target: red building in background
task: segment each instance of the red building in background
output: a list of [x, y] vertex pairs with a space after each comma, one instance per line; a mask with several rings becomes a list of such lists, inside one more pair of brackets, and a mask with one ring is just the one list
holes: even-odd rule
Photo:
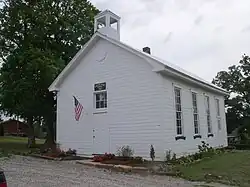
[[4, 135], [8, 135], [23, 136], [27, 136], [28, 132], [28, 125], [26, 123], [13, 119], [9, 119], [11, 120], [4, 121], [0, 123], [1, 126], [3, 127]]

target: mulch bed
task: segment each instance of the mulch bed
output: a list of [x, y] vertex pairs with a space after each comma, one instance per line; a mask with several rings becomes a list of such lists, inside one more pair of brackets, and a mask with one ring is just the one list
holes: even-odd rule
[[148, 161], [138, 162], [136, 162], [132, 160], [118, 160], [114, 159], [112, 160], [108, 160], [100, 162], [101, 163], [106, 164], [121, 165], [125, 165], [135, 167], [146, 167], [150, 164], [149, 163]]
[[87, 159], [87, 158], [79, 156], [67, 156], [61, 157], [50, 155], [43, 154], [45, 155], [37, 154], [32, 154], [30, 155], [37, 158], [41, 158], [51, 160], [63, 161], [70, 160], [83, 160]]
[[97, 156], [93, 158], [94, 163], [95, 162], [98, 162], [104, 164], [120, 165], [124, 165], [134, 167], [146, 167], [148, 166], [150, 162], [144, 160], [140, 157], [125, 157], [121, 156], [107, 155], [97, 155]]

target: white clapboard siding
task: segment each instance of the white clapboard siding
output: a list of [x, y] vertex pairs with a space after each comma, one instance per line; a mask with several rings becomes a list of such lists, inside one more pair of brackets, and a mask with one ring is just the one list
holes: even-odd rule
[[[152, 67], [141, 58], [102, 39], [95, 44], [95, 45], [89, 53], [82, 59], [80, 64], [72, 71], [64, 81], [61, 86], [58, 93], [57, 108], [57, 140], [64, 149], [71, 148], [77, 149], [78, 154], [86, 154], [110, 152], [115, 153], [120, 146], [127, 145], [131, 146], [134, 150], [136, 155], [149, 158], [150, 144], [154, 145], [157, 160], [163, 160], [165, 155], [166, 150], [170, 149], [179, 156], [197, 151], [197, 145], [203, 140], [207, 141], [213, 146], [227, 145], [224, 105], [224, 100], [222, 96], [218, 96], [214, 94], [172, 78], [152, 71]], [[176, 135], [173, 87], [177, 83], [182, 89], [182, 99], [184, 130], [184, 136], [186, 136], [186, 140], [175, 140]], [[99, 82], [106, 82], [107, 86], [108, 100], [108, 108], [106, 113], [95, 113], [94, 107], [93, 90], [94, 84]], [[190, 89], [195, 89], [198, 94], [198, 105], [201, 128], [202, 139], [193, 139], [194, 133], [191, 94]], [[203, 92], [210, 96], [210, 103], [214, 137], [207, 138], [207, 129], [205, 117], [204, 98]], [[84, 107], [80, 121], [76, 122], [74, 118], [73, 94]], [[218, 130], [215, 111], [215, 96], [220, 98], [222, 121], [221, 119], [222, 129], [220, 132]], [[101, 63], [97, 60], [102, 58], [105, 53], [108, 53], [105, 61]], [[97, 136], [93, 141], [93, 135]]]

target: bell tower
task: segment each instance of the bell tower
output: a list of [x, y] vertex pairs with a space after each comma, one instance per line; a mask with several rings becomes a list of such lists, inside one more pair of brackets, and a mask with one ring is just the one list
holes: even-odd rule
[[95, 16], [94, 21], [95, 21], [94, 25], [94, 29], [95, 33], [97, 31], [106, 36], [117, 40], [120, 40], [120, 17], [112, 12], [108, 10], [104, 10], [106, 11], [103, 11], [97, 15]]

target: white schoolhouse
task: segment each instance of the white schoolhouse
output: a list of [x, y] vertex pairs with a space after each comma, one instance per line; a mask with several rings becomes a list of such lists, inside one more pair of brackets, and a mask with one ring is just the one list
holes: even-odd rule
[[227, 134], [224, 101], [224, 96], [228, 94], [226, 91], [168, 62], [155, 57], [150, 54], [150, 48], [146, 47], [141, 51], [125, 44], [120, 41], [120, 17], [106, 9], [95, 17], [95, 34], [75, 56], [49, 87], [49, 90], [57, 93], [57, 142], [65, 149], [69, 148], [76, 149], [78, 154], [93, 155], [91, 154], [116, 153], [120, 146], [128, 145], [134, 149], [135, 156], [141, 156], [147, 160], [150, 155], [150, 145], [154, 145], [156, 160], [163, 160], [168, 149], [179, 156], [193, 153], [198, 150], [197, 145], [204, 141], [214, 147], [227, 146]]

